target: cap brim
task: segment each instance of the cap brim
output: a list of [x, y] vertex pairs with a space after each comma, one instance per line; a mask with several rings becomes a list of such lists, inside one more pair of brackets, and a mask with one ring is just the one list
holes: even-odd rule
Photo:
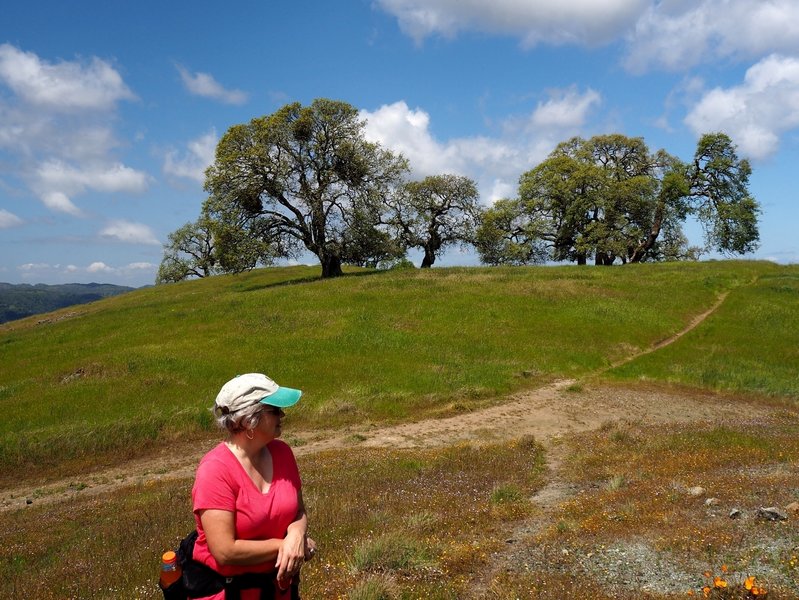
[[273, 393], [264, 397], [260, 401], [261, 403], [282, 408], [287, 408], [297, 403], [303, 393], [299, 390], [281, 386]]

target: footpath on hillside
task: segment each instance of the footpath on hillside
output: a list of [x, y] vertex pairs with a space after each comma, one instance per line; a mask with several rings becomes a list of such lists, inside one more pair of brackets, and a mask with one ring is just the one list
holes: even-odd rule
[[[326, 450], [362, 447], [419, 448], [444, 446], [465, 442], [497, 441], [531, 435], [548, 449], [548, 466], [553, 474], [552, 483], [539, 493], [537, 501], [544, 504], [556, 503], [563, 496], [557, 488], [557, 440], [569, 434], [596, 429], [604, 423], [623, 420], [646, 424], [712, 421], [722, 414], [729, 414], [744, 410], [753, 418], [767, 415], [769, 408], [697, 391], [682, 391], [576, 382], [572, 380], [560, 380], [540, 388], [527, 390], [511, 396], [502, 404], [448, 418], [434, 419], [387, 427], [356, 426], [342, 430], [305, 432], [288, 430], [290, 438], [307, 442], [294, 448], [298, 457]], [[72, 498], [102, 494], [125, 486], [167, 479], [191, 477], [201, 456], [211, 448], [193, 444], [163, 450], [152, 456], [109, 469], [79, 477], [73, 477], [39, 486], [27, 486], [0, 491], [0, 511], [20, 509], [32, 504], [38, 505], [64, 501]], [[688, 326], [673, 336], [594, 373], [591, 377], [668, 345], [699, 325], [722, 304], [727, 294], [720, 296], [711, 308], [694, 318]]]

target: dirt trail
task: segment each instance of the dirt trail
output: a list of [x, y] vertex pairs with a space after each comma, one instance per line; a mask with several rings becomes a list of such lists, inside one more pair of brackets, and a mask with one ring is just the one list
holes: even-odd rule
[[[721, 414], [743, 410], [741, 403], [709, 394], [656, 391], [645, 391], [640, 388], [582, 384], [569, 380], [563, 380], [511, 396], [504, 403], [481, 410], [446, 418], [429, 420], [389, 427], [361, 428], [330, 432], [290, 432], [293, 439], [312, 440], [302, 445], [295, 445], [295, 453], [300, 456], [331, 449], [366, 447], [418, 448], [443, 446], [462, 442], [500, 440], [531, 435], [548, 447], [550, 472], [557, 473], [557, 452], [552, 451], [558, 439], [569, 434], [594, 429], [609, 421], [627, 420], [645, 423], [671, 423], [715, 420]], [[199, 449], [196, 444], [166, 450], [145, 459], [131, 461], [123, 466], [39, 486], [28, 486], [0, 491], [0, 511], [22, 508], [29, 504], [37, 505], [104, 493], [131, 484], [153, 482], [168, 478], [191, 477], [199, 459], [215, 442]], [[720, 306], [726, 296], [721, 296], [710, 309], [697, 317], [684, 329], [673, 336], [595, 373], [600, 373], [668, 345], [696, 327]], [[553, 477], [551, 483], [538, 494], [537, 501], [546, 507], [557, 504], [565, 492], [558, 488], [558, 477]], [[751, 417], [767, 413], [767, 408], [747, 405], [746, 410]]]

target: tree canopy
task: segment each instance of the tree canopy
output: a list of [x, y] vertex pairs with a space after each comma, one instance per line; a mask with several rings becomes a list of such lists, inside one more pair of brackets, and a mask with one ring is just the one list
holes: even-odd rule
[[[689, 248], [681, 226], [689, 215], [694, 215], [704, 226], [706, 248], [729, 253], [746, 253], [757, 247], [759, 236], [757, 225], [759, 206], [748, 192], [749, 162], [738, 158], [730, 138], [723, 133], [705, 134], [699, 141], [693, 162], [686, 164], [662, 150], [651, 153], [642, 138], [631, 138], [617, 134], [596, 136], [588, 140], [577, 137], [559, 144], [543, 162], [520, 177], [519, 198], [489, 209], [478, 234], [478, 251], [489, 264], [535, 262], [547, 258], [557, 261], [568, 260], [583, 264], [592, 256], [597, 264], [610, 265], [616, 261], [633, 262], [694, 257], [698, 250]], [[496, 225], [501, 222], [509, 224], [504, 231]]]
[[[288, 104], [272, 114], [230, 128], [219, 142], [214, 163], [207, 171], [205, 185], [218, 207], [236, 207], [215, 212], [217, 219], [223, 221], [228, 214], [245, 214], [251, 231], [257, 230], [270, 244], [287, 251], [299, 244], [320, 258], [323, 278], [340, 275], [342, 262], [363, 249], [355, 247], [363, 240], [363, 230], [379, 225], [382, 200], [397, 193], [408, 167], [404, 158], [365, 140], [357, 110], [347, 103], [318, 98], [307, 108], [298, 103]], [[219, 238], [218, 243], [223, 247], [226, 241]]]
[[481, 210], [477, 188], [473, 180], [467, 177], [448, 174], [429, 176], [422, 180], [406, 183], [403, 194], [387, 199], [387, 221], [406, 248], [420, 248], [424, 253], [421, 268], [431, 267], [443, 251], [453, 244], [473, 244], [475, 232], [480, 220]]
[[[170, 234], [156, 282], [206, 276], [219, 272], [238, 272], [310, 251], [320, 259], [323, 277], [340, 276], [343, 263], [375, 268], [403, 260], [409, 247], [422, 249], [422, 267], [430, 267], [447, 247], [458, 244], [475, 246], [484, 265], [520, 265], [556, 261], [594, 262], [599, 265], [657, 260], [696, 259], [703, 250], [742, 255], [758, 247], [760, 206], [749, 192], [750, 164], [739, 157], [729, 136], [718, 132], [700, 137], [692, 162], [684, 162], [662, 150], [651, 152], [643, 139], [616, 134], [572, 138], [557, 145], [545, 160], [519, 177], [518, 197], [500, 200], [487, 210], [481, 206], [475, 182], [464, 176], [445, 174], [407, 182], [408, 160], [364, 139], [364, 124], [355, 108], [344, 102], [318, 98], [308, 106], [291, 103], [273, 113], [230, 128], [218, 143], [214, 162], [206, 171], [205, 187], [209, 194], [199, 219]], [[692, 216], [704, 227], [704, 248], [690, 247], [682, 226]]]
[[214, 249], [214, 243], [210, 220], [201, 216], [197, 221], [185, 224], [168, 235], [168, 243], [164, 245], [164, 255], [156, 277], [156, 284], [175, 282], [194, 277], [206, 277], [217, 272], [217, 261]]

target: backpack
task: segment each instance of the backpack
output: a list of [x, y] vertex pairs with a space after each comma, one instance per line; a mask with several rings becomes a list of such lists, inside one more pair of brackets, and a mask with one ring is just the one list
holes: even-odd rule
[[[275, 580], [276, 572], [266, 573], [248, 573], [232, 576], [224, 576], [206, 565], [193, 560], [193, 552], [198, 533], [195, 529], [181, 541], [176, 553], [178, 563], [182, 570], [182, 577], [163, 591], [165, 600], [186, 600], [214, 595], [223, 590], [225, 591], [225, 600], [240, 600], [241, 591], [247, 589], [261, 589], [260, 600], [272, 600], [275, 596]], [[287, 595], [287, 600], [299, 600], [299, 577], [295, 576], [292, 583], [290, 595]]]

